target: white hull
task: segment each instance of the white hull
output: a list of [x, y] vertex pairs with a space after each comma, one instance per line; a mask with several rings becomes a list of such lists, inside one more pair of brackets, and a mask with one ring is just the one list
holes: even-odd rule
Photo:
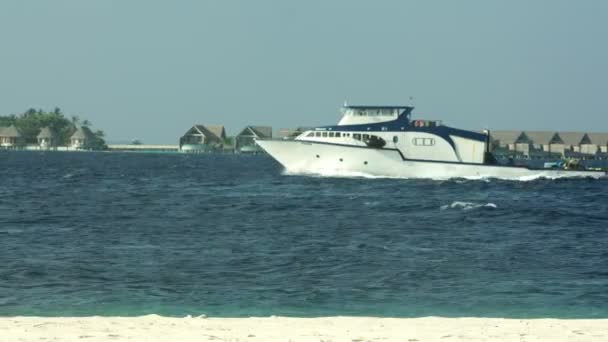
[[539, 169], [530, 169], [523, 167], [500, 166], [452, 162], [444, 162], [404, 159], [397, 149], [384, 149], [293, 140], [257, 140], [259, 145], [291, 173], [306, 174], [316, 174], [340, 176], [369, 176], [403, 178], [425, 178], [438, 179], [461, 178], [492, 178], [514, 180], [530, 180], [540, 178], [550, 178], [583, 177], [600, 178], [607, 174], [602, 171]]

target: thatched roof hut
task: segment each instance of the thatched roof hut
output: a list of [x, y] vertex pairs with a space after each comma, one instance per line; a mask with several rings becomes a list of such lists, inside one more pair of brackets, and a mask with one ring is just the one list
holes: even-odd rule
[[18, 129], [13, 125], [6, 127], [0, 130], [0, 136], [10, 138], [21, 138], [22, 136]]

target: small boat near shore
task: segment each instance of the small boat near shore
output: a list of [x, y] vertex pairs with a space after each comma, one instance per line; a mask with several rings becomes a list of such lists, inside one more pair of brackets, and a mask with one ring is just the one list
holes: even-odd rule
[[425, 120], [411, 120], [411, 114], [414, 108], [410, 106], [345, 106], [343, 108], [343, 117], [337, 125], [317, 127], [302, 133], [293, 139], [256, 139], [257, 144], [282, 165], [289, 173], [306, 174], [319, 174], [340, 176], [365, 175], [382, 177], [447, 179], [452, 178], [492, 178], [514, 180], [529, 180], [539, 178], [557, 178], [580, 177], [600, 178], [606, 176], [606, 171], [587, 169], [567, 163], [560, 167], [540, 168], [498, 164], [490, 150], [491, 132], [487, 131], [481, 133], [444, 126], [441, 121]]

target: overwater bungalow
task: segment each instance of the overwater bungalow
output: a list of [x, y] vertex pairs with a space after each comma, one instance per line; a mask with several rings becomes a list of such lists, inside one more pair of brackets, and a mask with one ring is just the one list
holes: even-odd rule
[[272, 127], [268, 126], [246, 126], [235, 138], [235, 152], [240, 153], [255, 153], [262, 152], [261, 148], [255, 143], [255, 139], [260, 138], [272, 138]]
[[586, 154], [601, 153], [608, 153], [608, 133], [586, 133], [581, 142], [581, 152]]
[[78, 126], [75, 131], [70, 138], [70, 144], [69, 148], [75, 150], [82, 150], [89, 149], [92, 143], [94, 138], [93, 134], [89, 128], [85, 126]]
[[557, 151], [552, 151], [550, 147], [550, 142], [555, 132], [545, 131], [525, 131], [521, 133], [524, 134], [528, 137], [529, 141], [529, 149], [533, 154], [540, 155], [544, 153], [554, 154]]
[[288, 139], [293, 138], [306, 131], [313, 129], [313, 127], [298, 127], [296, 128], [283, 128], [279, 129], [278, 134], [279, 138], [286, 139]]
[[507, 150], [514, 150], [513, 144], [517, 139], [521, 132], [515, 131], [491, 131], [492, 146], [494, 149]]
[[183, 152], [220, 152], [223, 148], [224, 142], [226, 139], [226, 133], [223, 125], [193, 125], [179, 140], [179, 150]]
[[580, 152], [580, 143], [585, 133], [579, 132], [556, 132], [551, 142], [550, 148], [552, 152], [560, 152], [564, 155], [568, 152]]
[[12, 149], [20, 147], [24, 145], [24, 141], [22, 135], [17, 128], [13, 125], [8, 127], [0, 128], [0, 146], [7, 149]]
[[57, 147], [58, 143], [58, 139], [57, 135], [51, 128], [47, 127], [43, 127], [37, 136], [38, 146], [39, 144], [40, 149], [53, 149]]
[[524, 155], [537, 157], [545, 155], [552, 158], [559, 157], [567, 157], [580, 156], [588, 158], [600, 153], [604, 153], [608, 152], [608, 133], [564, 132], [538, 131], [495, 131], [491, 133], [493, 150], [499, 150], [503, 149], [512, 153], [516, 152]]

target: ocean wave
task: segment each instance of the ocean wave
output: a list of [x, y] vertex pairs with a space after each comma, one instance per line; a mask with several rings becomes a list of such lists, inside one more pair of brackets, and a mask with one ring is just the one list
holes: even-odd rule
[[476, 181], [489, 183], [495, 180], [518, 182], [526, 182], [542, 180], [585, 179], [592, 179], [592, 178], [583, 176], [577, 177], [561, 175], [548, 176], [542, 173], [527, 176], [498, 178], [479, 175], [481, 176], [453, 177], [436, 177], [418, 176], [414, 177], [382, 175], [378, 175], [355, 171], [335, 170], [303, 170], [283, 169], [281, 174], [287, 176], [303, 176], [323, 178], [353, 178], [376, 179], [390, 179], [413, 180], [453, 181], [460, 183], [465, 183], [469, 181]]
[[[240, 158], [230, 155], [171, 156], [167, 155], [48, 153], [43, 162], [30, 152], [10, 154], [0, 181], [0, 259], [4, 262], [0, 274], [0, 315], [9, 316], [130, 316], [154, 313], [173, 316], [204, 314], [223, 317], [267, 315], [320, 316], [343, 315], [494, 317], [566, 317], [593, 318], [608, 317], [608, 297], [599, 295], [598, 284], [607, 280], [608, 244], [607, 218], [608, 180], [539, 180], [527, 183], [495, 180], [373, 180], [374, 176], [354, 174], [351, 179], [281, 176], [282, 167], [265, 156]], [[89, 172], [77, 172], [79, 165], [87, 165]], [[60, 178], [69, 172], [75, 175], [69, 180]], [[171, 169], [167, 166], [178, 162], [180, 167]], [[470, 297], [466, 306], [457, 304]]]
[[333, 170], [318, 170], [314, 171], [302, 170], [291, 170], [283, 169], [282, 175], [291, 176], [305, 176], [323, 178], [356, 178], [379, 179], [410, 179], [407, 177], [382, 176], [370, 174], [362, 172], [349, 171]]
[[24, 232], [24, 230], [15, 228], [8, 228], [6, 229], [0, 229], [0, 234], [19, 234]]
[[333, 170], [305, 170], [283, 169], [281, 174], [287, 176], [303, 176], [321, 178], [353, 178], [376, 179], [386, 179], [409, 180], [422, 180], [445, 181], [455, 180], [464, 183], [468, 181], [479, 181], [490, 182], [492, 178], [480, 176], [472, 177], [428, 177], [424, 176], [416, 177], [382, 175], [371, 174], [357, 171]]
[[497, 205], [493, 203], [484, 203], [486, 204], [470, 202], [459, 201], [455, 201], [448, 205], [441, 205], [440, 210], [456, 209], [467, 210], [482, 208], [496, 209]]

